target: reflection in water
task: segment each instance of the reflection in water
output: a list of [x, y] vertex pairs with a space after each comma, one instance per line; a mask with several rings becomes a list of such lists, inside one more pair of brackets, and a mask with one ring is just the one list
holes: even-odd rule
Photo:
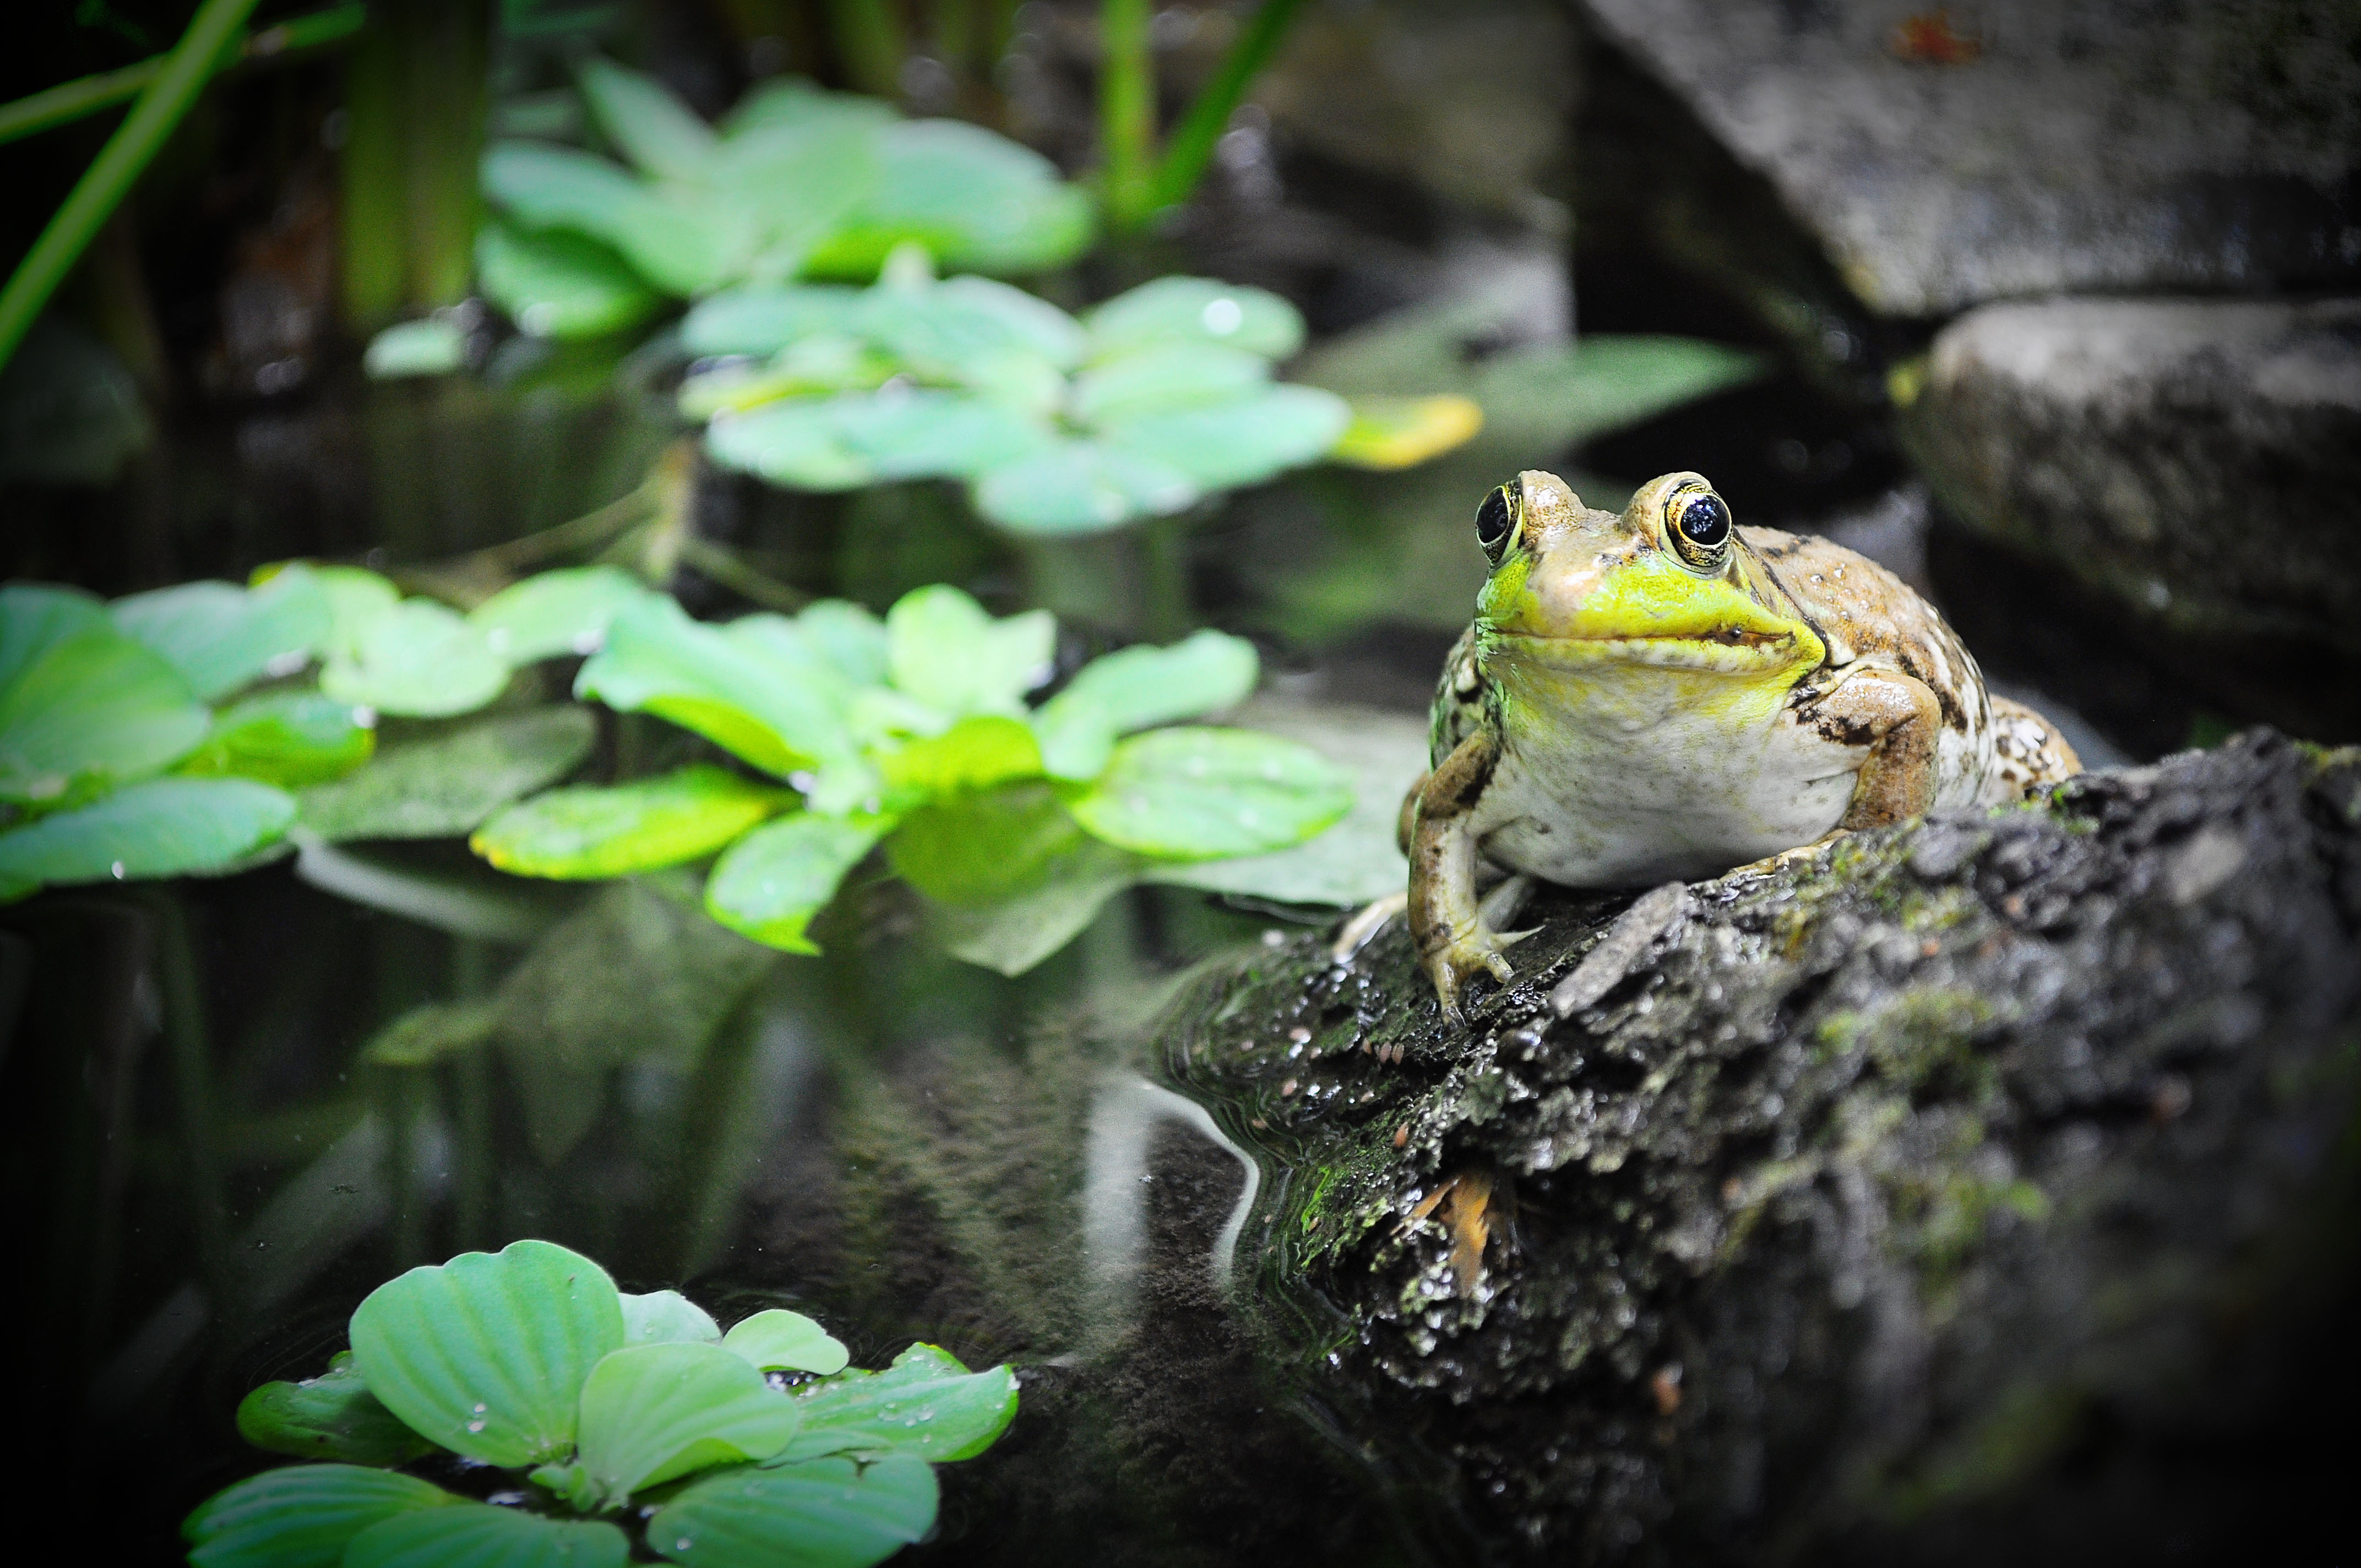
[[1163, 1123], [1176, 1123], [1199, 1134], [1236, 1160], [1244, 1181], [1207, 1258], [1212, 1282], [1223, 1293], [1230, 1288], [1235, 1246], [1260, 1187], [1260, 1169], [1247, 1153], [1227, 1137], [1202, 1105], [1132, 1074], [1110, 1074], [1093, 1104], [1088, 1124], [1082, 1217], [1085, 1255], [1101, 1298], [1102, 1322], [1128, 1321], [1148, 1238], [1145, 1185], [1153, 1180], [1149, 1168], [1153, 1136]]

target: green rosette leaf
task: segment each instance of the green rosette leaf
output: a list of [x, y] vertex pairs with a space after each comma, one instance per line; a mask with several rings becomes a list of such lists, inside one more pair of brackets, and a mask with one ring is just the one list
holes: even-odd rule
[[249, 780], [230, 778], [165, 778], [143, 781], [101, 797], [91, 805], [60, 812], [0, 834], [0, 885], [67, 884], [159, 878], [223, 869], [279, 838], [296, 818], [296, 801], [282, 791]]
[[321, 675], [321, 691], [332, 697], [388, 714], [432, 718], [463, 714], [481, 707], [500, 695], [510, 678], [510, 665], [492, 652], [481, 632], [451, 609], [428, 599], [406, 599], [370, 620], [360, 629], [350, 654], [333, 655]]
[[992, 466], [973, 482], [970, 499], [985, 519], [1014, 532], [1041, 535], [1072, 535], [1104, 532], [1144, 517], [1170, 515], [1196, 503], [1203, 491], [1188, 472], [1162, 458], [1097, 439], [1060, 439]]
[[0, 799], [42, 807], [60, 804], [83, 781], [129, 778], [160, 770], [196, 746], [211, 725], [211, 714], [195, 700], [184, 677], [163, 658], [98, 617], [70, 627], [78, 618], [55, 600], [37, 606], [37, 626], [10, 630], [20, 645], [14, 674], [0, 689]]
[[514, 1508], [466, 1501], [456, 1508], [399, 1515], [371, 1526], [353, 1538], [341, 1559], [344, 1568], [623, 1568], [630, 1556], [630, 1541], [621, 1530], [607, 1521], [555, 1519]]
[[588, 1258], [551, 1243], [523, 1239], [493, 1255], [466, 1252], [442, 1266], [416, 1267], [373, 1291], [352, 1314], [351, 1339], [355, 1362], [373, 1394], [412, 1429], [443, 1447], [491, 1464], [518, 1469], [564, 1459], [575, 1446], [581, 1389], [594, 1365], [623, 1343], [624, 1326], [619, 1293], [603, 1269]]
[[1135, 407], [1109, 416], [1098, 426], [1104, 441], [1135, 456], [1169, 466], [1205, 490], [1216, 490], [1261, 482], [1289, 469], [1322, 460], [1351, 423], [1350, 407], [1339, 396], [1315, 388], [1280, 384], [1225, 400], [1162, 408]]
[[969, 594], [947, 585], [934, 585], [908, 592], [891, 608], [886, 619], [890, 678], [896, 688], [919, 701], [950, 713], [1024, 715], [1024, 695], [1047, 677], [1052, 666], [1057, 631], [1053, 617], [1038, 610], [995, 620]]
[[296, 1457], [374, 1466], [397, 1466], [434, 1451], [434, 1446], [404, 1425], [371, 1394], [347, 1353], [340, 1353], [328, 1371], [314, 1378], [268, 1383], [251, 1391], [239, 1405], [236, 1420], [241, 1436], [255, 1447]]
[[1204, 279], [1174, 276], [1158, 279], [1102, 303], [1085, 318], [1093, 356], [1105, 358], [1154, 345], [1175, 343], [1206, 344], [1240, 350], [1271, 361], [1288, 359], [1301, 348], [1305, 330], [1301, 316], [1289, 302], [1266, 291]]
[[617, 1350], [596, 1365], [582, 1388], [577, 1458], [536, 1478], [555, 1481], [564, 1470], [572, 1501], [584, 1509], [617, 1506], [636, 1491], [715, 1465], [768, 1459], [785, 1446], [799, 1426], [798, 1408], [747, 1361], [714, 1344], [653, 1343]]
[[762, 1370], [797, 1370], [829, 1376], [843, 1371], [850, 1362], [847, 1348], [810, 1318], [785, 1309], [772, 1309], [758, 1312], [733, 1325], [721, 1340], [721, 1347]]
[[117, 628], [174, 664], [199, 699], [214, 702], [269, 671], [299, 669], [310, 653], [328, 640], [334, 611], [326, 589], [313, 574], [298, 565], [282, 570], [254, 589], [225, 582], [197, 581], [132, 596], [111, 603], [108, 614]]
[[651, 591], [631, 574], [610, 565], [543, 572], [510, 586], [479, 606], [467, 616], [494, 654], [513, 665], [566, 654], [587, 655], [597, 652], [616, 615]]
[[866, 1568], [927, 1535], [939, 1508], [939, 1490], [931, 1467], [925, 1462], [893, 1453], [866, 1465], [836, 1456], [774, 1467], [741, 1468], [697, 1481], [655, 1513], [647, 1523], [647, 1543], [663, 1556], [691, 1568]]
[[1109, 844], [1156, 859], [1204, 860], [1270, 852], [1308, 839], [1346, 815], [1355, 797], [1350, 779], [1313, 750], [1281, 738], [1247, 730], [1187, 727], [1153, 730], [1120, 741], [1104, 773], [1087, 787], [1071, 790], [1066, 804], [1085, 829]]
[[806, 935], [810, 920], [833, 898], [840, 883], [893, 824], [890, 817], [863, 815], [834, 816], [806, 810], [750, 832], [723, 855], [708, 880], [705, 905], [711, 917], [752, 939], [785, 951], [815, 955], [820, 950]]
[[569, 340], [598, 337], [636, 326], [663, 308], [663, 296], [648, 287], [615, 250], [589, 236], [561, 229], [526, 231], [492, 219], [478, 231], [475, 252], [478, 279], [485, 296], [531, 337]]
[[850, 1372], [794, 1390], [790, 1400], [801, 1412], [801, 1428], [773, 1464], [783, 1464], [831, 1453], [898, 1454], [940, 1464], [971, 1458], [989, 1449], [1014, 1417], [1019, 1398], [1014, 1372], [1005, 1365], [973, 1373], [939, 1347], [918, 1343], [906, 1348], [885, 1372]]
[[182, 776], [230, 775], [253, 779], [282, 788], [297, 789], [342, 778], [368, 761], [375, 749], [374, 728], [362, 724], [353, 706], [313, 691], [279, 691], [250, 697], [216, 715], [214, 725], [202, 745], [177, 766]]
[[470, 849], [495, 866], [513, 874], [568, 880], [603, 879], [655, 870], [711, 855], [764, 819], [798, 801], [792, 792], [755, 783], [725, 768], [699, 763], [660, 776], [615, 786], [576, 786], [549, 791], [503, 809], [470, 837]]
[[1091, 662], [1030, 718], [1049, 774], [1082, 781], [1098, 776], [1111, 758], [1115, 739], [1121, 734], [1224, 709], [1242, 701], [1252, 692], [1259, 674], [1258, 655], [1250, 641], [1210, 630], [1202, 630], [1172, 646], [1126, 648]]
[[627, 1345], [677, 1343], [712, 1343], [721, 1340], [721, 1331], [711, 1316], [676, 1290], [665, 1290], [642, 1294], [623, 1293], [620, 1298]]
[[192, 1545], [188, 1560], [198, 1568], [337, 1568], [356, 1536], [391, 1517], [458, 1506], [463, 1500], [423, 1480], [394, 1472], [340, 1464], [324, 1464], [276, 1468], [236, 1484], [200, 1505], [181, 1524], [183, 1538]]
[[587, 709], [566, 705], [478, 718], [384, 748], [368, 768], [344, 779], [302, 790], [299, 818], [309, 834], [329, 841], [379, 839], [401, 839], [459, 837], [472, 832], [502, 806], [561, 780], [580, 763], [596, 740], [596, 723]]

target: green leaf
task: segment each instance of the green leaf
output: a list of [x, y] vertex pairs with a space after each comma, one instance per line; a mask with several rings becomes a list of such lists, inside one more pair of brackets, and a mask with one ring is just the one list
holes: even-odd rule
[[1153, 344], [1100, 362], [1074, 378], [1071, 407], [1075, 418], [1093, 423], [1136, 412], [1236, 401], [1268, 386], [1271, 373], [1267, 360], [1243, 350], [1205, 343], [1171, 341]]
[[894, 1455], [865, 1466], [845, 1458], [826, 1458], [777, 1467], [731, 1470], [697, 1482], [654, 1514], [647, 1524], [647, 1544], [665, 1557], [694, 1568], [866, 1568], [925, 1536], [933, 1524], [939, 1496], [931, 1468], [922, 1461]]
[[1268, 852], [1306, 840], [1345, 815], [1355, 797], [1349, 779], [1313, 750], [1278, 737], [1235, 729], [1173, 728], [1134, 736], [1119, 743], [1108, 769], [1093, 784], [1069, 796], [1069, 808], [1086, 829], [1107, 843], [1157, 859], [1198, 860]]
[[885, 280], [863, 294], [853, 326], [892, 354], [920, 379], [963, 384], [1038, 410], [1053, 406], [1065, 391], [1064, 371], [1080, 361], [1085, 340], [1080, 325], [1058, 307], [1004, 283], [972, 276], [907, 287]]
[[1281, 732], [1312, 746], [1354, 777], [1355, 805], [1343, 820], [1301, 845], [1268, 854], [1201, 862], [1151, 865], [1143, 875], [1146, 881], [1296, 903], [1353, 907], [1403, 889], [1409, 870], [1395, 839], [1402, 794], [1428, 766], [1428, 738], [1424, 722], [1411, 716], [1356, 708], [1276, 703], [1258, 698], [1245, 718], [1257, 727]]
[[1267, 291], [1197, 278], [1165, 276], [1098, 305], [1086, 318], [1093, 356], [1103, 358], [1153, 344], [1175, 342], [1213, 344], [1242, 350], [1271, 361], [1288, 359], [1301, 347], [1305, 334], [1302, 318], [1290, 303]]
[[497, 697], [509, 682], [510, 666], [489, 650], [482, 632], [445, 605], [421, 598], [407, 599], [370, 621], [360, 632], [351, 656], [333, 655], [321, 675], [321, 690], [330, 696], [390, 714], [421, 717], [445, 717], [474, 711]]
[[719, 146], [713, 131], [671, 92], [652, 77], [594, 56], [583, 61], [578, 74], [583, 97], [599, 128], [640, 169], [653, 176], [694, 181], [708, 175]]
[[936, 905], [929, 910], [931, 927], [940, 946], [954, 958], [1012, 978], [1027, 972], [1059, 951], [1093, 923], [1109, 900], [1138, 879], [1138, 861], [1086, 835], [1076, 853], [1054, 863], [1049, 877], [1040, 885], [1003, 903], [973, 907]]
[[822, 491], [852, 489], [873, 481], [873, 466], [845, 440], [832, 415], [836, 399], [802, 398], [766, 403], [744, 412], [714, 417], [706, 433], [707, 452], [719, 466], [751, 474], [784, 488]]
[[192, 1546], [188, 1560], [198, 1568], [336, 1568], [354, 1537], [388, 1518], [458, 1505], [461, 1499], [423, 1480], [390, 1471], [335, 1463], [280, 1467], [235, 1484], [201, 1504], [182, 1523], [182, 1535]]
[[988, 1449], [1014, 1418], [1018, 1401], [1016, 1378], [1005, 1365], [973, 1373], [939, 1347], [916, 1343], [904, 1351], [884, 1373], [851, 1372], [794, 1390], [789, 1398], [801, 1413], [801, 1428], [773, 1464], [780, 1465], [832, 1453], [899, 1454], [939, 1464], [972, 1458]]
[[721, 213], [691, 188], [651, 186], [612, 163], [578, 149], [526, 142], [500, 142], [487, 148], [481, 166], [486, 194], [527, 230], [573, 230], [611, 247], [641, 279], [673, 295], [690, 296], [709, 292], [730, 280], [752, 236], [745, 217]]
[[718, 462], [783, 486], [818, 490], [847, 489], [884, 479], [971, 476], [1018, 454], [1039, 448], [1051, 440], [1047, 426], [1029, 414], [992, 400], [950, 391], [907, 388], [780, 400], [714, 419], [707, 433], [707, 448]]
[[862, 203], [874, 194], [884, 171], [875, 128], [844, 122], [758, 126], [730, 137], [722, 147], [710, 179], [719, 200], [752, 219], [756, 233], [743, 270], [761, 283], [776, 282], [800, 273], [813, 251], [837, 233]]
[[771, 355], [805, 337], [844, 332], [854, 319], [862, 296], [859, 290], [838, 286], [774, 286], [749, 285], [713, 295], [692, 306], [679, 327], [684, 347], [694, 356]]
[[71, 634], [108, 625], [107, 610], [95, 598], [80, 590], [29, 584], [0, 585], [0, 689], [5, 689], [41, 653]]
[[306, 788], [300, 793], [301, 821], [308, 833], [325, 840], [460, 837], [472, 832], [502, 806], [566, 777], [586, 758], [597, 736], [592, 714], [577, 706], [565, 705], [489, 716], [385, 747], [368, 768], [337, 782]]
[[298, 567], [307, 571], [327, 594], [331, 611], [329, 638], [321, 650], [324, 654], [351, 656], [359, 646], [363, 631], [400, 603], [400, 590], [383, 576], [359, 567], [308, 565], [300, 562], [284, 564], [258, 580], [264, 583]]
[[310, 691], [280, 691], [251, 697], [216, 715], [205, 741], [175, 770], [183, 776], [233, 775], [255, 779], [281, 788], [293, 789], [341, 778], [370, 759], [375, 744], [374, 729], [359, 723], [354, 707]]
[[363, 371], [372, 380], [387, 380], [447, 375], [467, 367], [468, 335], [456, 322], [432, 317], [399, 323], [378, 332], [370, 340], [364, 354]]
[[886, 620], [891, 678], [895, 686], [908, 696], [953, 714], [1000, 713], [1022, 717], [1024, 694], [1045, 679], [1052, 667], [1056, 632], [1054, 618], [1039, 609], [995, 620], [967, 593], [948, 585], [932, 585], [906, 593], [889, 610]]
[[769, 126], [824, 125], [877, 129], [897, 123], [900, 116], [891, 104], [866, 95], [824, 90], [799, 77], [772, 78], [754, 84], [728, 114], [722, 127], [724, 136], [731, 140]]
[[785, 1446], [799, 1426], [798, 1408], [742, 1358], [715, 1344], [656, 1343], [618, 1349], [597, 1364], [581, 1390], [578, 1462], [586, 1484], [577, 1494], [577, 1505], [614, 1506], [642, 1488], [717, 1464], [770, 1458]]
[[1231, 707], [1251, 693], [1258, 675], [1258, 656], [1250, 641], [1209, 630], [1202, 630], [1170, 647], [1134, 647], [1100, 657], [1081, 670], [1067, 685], [1031, 717], [1049, 773], [1075, 781], [1093, 779], [1104, 769], [1119, 734]]
[[949, 796], [922, 806], [905, 817], [886, 846], [894, 872], [931, 901], [958, 907], [1001, 904], [1047, 884], [1060, 861], [1093, 844], [1046, 784], [1017, 784]]
[[244, 779], [161, 778], [128, 785], [85, 806], [55, 814], [0, 834], [0, 882], [57, 884], [159, 878], [220, 869], [279, 837], [295, 818], [296, 801], [278, 789]]
[[1180, 468], [1165, 461], [1097, 440], [1061, 440], [990, 467], [974, 484], [970, 496], [978, 511], [990, 521], [1020, 534], [1070, 535], [1103, 532], [1145, 516], [1170, 515], [1193, 504], [1202, 493], [1196, 481]]
[[884, 758], [879, 768], [889, 788], [929, 797], [986, 787], [1011, 780], [1040, 776], [1044, 771], [1043, 753], [1035, 735], [1023, 721], [999, 715], [983, 715], [964, 718], [939, 735], [914, 740]]
[[782, 777], [798, 771], [852, 761], [855, 753], [842, 711], [844, 694], [818, 658], [790, 658], [776, 643], [731, 634], [691, 620], [669, 597], [653, 595], [620, 610], [610, 625], [606, 645], [581, 668], [575, 692], [624, 712], [644, 709], [696, 731], [752, 764]]
[[115, 600], [108, 611], [117, 628], [174, 664], [200, 700], [214, 701], [268, 672], [291, 673], [329, 638], [334, 612], [326, 589], [313, 574], [300, 565], [286, 568], [253, 590], [225, 582], [198, 581]]
[[480, 225], [474, 258], [484, 295], [529, 336], [565, 340], [598, 337], [635, 326], [661, 309], [662, 300], [612, 247], [588, 236], [563, 229], [526, 231], [492, 219]]
[[397, 1516], [367, 1529], [353, 1539], [342, 1560], [345, 1568], [625, 1568], [631, 1543], [620, 1529], [607, 1521], [554, 1519], [515, 1508], [467, 1502], [459, 1507]]
[[251, 1445], [278, 1453], [371, 1466], [397, 1466], [434, 1451], [434, 1446], [405, 1426], [372, 1395], [346, 1352], [321, 1376], [298, 1382], [276, 1381], [256, 1387], [239, 1404], [236, 1418], [240, 1435]]
[[797, 801], [794, 793], [754, 783], [725, 768], [699, 763], [659, 776], [614, 786], [576, 786], [553, 790], [507, 807], [470, 836], [470, 849], [498, 868], [514, 874], [569, 880], [590, 880], [633, 874], [701, 858], [721, 849], [758, 823]]
[[733, 1325], [721, 1341], [721, 1346], [760, 1370], [798, 1370], [829, 1376], [845, 1369], [850, 1358], [846, 1347], [809, 1317], [781, 1308], [759, 1311]]
[[677, 1343], [714, 1343], [721, 1340], [721, 1331], [710, 1315], [677, 1291], [670, 1289], [642, 1294], [623, 1293], [620, 1298], [627, 1345]]
[[477, 608], [468, 617], [494, 655], [514, 664], [565, 654], [587, 655], [598, 651], [615, 615], [651, 591], [635, 577], [619, 567], [603, 565], [544, 572], [510, 586]]
[[77, 781], [94, 775], [121, 780], [160, 769], [195, 747], [211, 723], [211, 716], [192, 696], [183, 677], [163, 659], [102, 620], [52, 639], [23, 663], [0, 693], [0, 799], [38, 804], [60, 802]]
[[[423, 1004], [405, 1013], [378, 1031], [362, 1048], [358, 1059], [374, 1065], [409, 1069], [427, 1067], [489, 1044], [498, 1035], [500, 1019], [497, 1006], [485, 1000], [464, 1003]], [[349, 1354], [339, 1358], [339, 1364], [349, 1360]]]
[[1280, 384], [1230, 401], [1159, 410], [1135, 409], [1104, 420], [1100, 430], [1106, 442], [1130, 454], [1169, 466], [1208, 491], [1259, 482], [1287, 469], [1318, 461], [1333, 447], [1350, 423], [1350, 409], [1340, 397], [1315, 388]]
[[606, 1272], [588, 1258], [547, 1242], [521, 1239], [496, 1255], [465, 1252], [441, 1266], [415, 1267], [370, 1293], [351, 1316], [350, 1333], [355, 1362], [375, 1395], [413, 1431], [452, 1451], [503, 1467], [520, 1468], [564, 1458], [575, 1445], [578, 1396], [593, 1365], [624, 1342], [620, 1296]]
[[833, 816], [807, 812], [792, 815], [746, 835], [722, 856], [707, 882], [706, 908], [714, 919], [754, 940], [785, 951], [810, 954], [820, 951], [805, 934], [811, 918], [832, 899], [843, 877], [861, 861], [891, 824], [891, 818], [869, 816]]
[[1009, 276], [1057, 267], [1081, 254], [1093, 236], [1093, 213], [1086, 194], [1058, 181], [1055, 167], [1036, 152], [981, 127], [949, 120], [924, 120], [890, 125], [880, 131], [881, 178], [876, 188], [831, 237], [807, 259], [813, 275], [865, 280], [874, 276], [895, 246], [913, 240], [926, 247], [942, 268]]
[[884, 622], [862, 606], [843, 599], [822, 599], [807, 606], [796, 620], [805, 641], [851, 686], [882, 685], [888, 676], [888, 635]]

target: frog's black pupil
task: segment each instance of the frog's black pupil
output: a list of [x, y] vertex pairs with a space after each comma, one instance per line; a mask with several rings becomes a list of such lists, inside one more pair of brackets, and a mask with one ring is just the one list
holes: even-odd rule
[[1707, 549], [1718, 548], [1729, 535], [1731, 519], [1725, 504], [1718, 496], [1705, 495], [1690, 500], [1679, 513], [1678, 525], [1683, 535], [1695, 544]]
[[1488, 550], [1498, 546], [1511, 528], [1510, 511], [1505, 488], [1496, 488], [1480, 503], [1476, 518], [1476, 528], [1480, 543]]

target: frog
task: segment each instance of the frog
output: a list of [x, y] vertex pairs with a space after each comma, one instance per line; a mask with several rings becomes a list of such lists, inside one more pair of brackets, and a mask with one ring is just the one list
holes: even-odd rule
[[2031, 707], [1992, 693], [1970, 651], [1932, 605], [1883, 565], [1823, 538], [1736, 523], [1730, 503], [1697, 472], [1667, 473], [1641, 487], [1620, 513], [1588, 508], [1559, 476], [1531, 469], [1486, 494], [1475, 512], [1476, 539], [1491, 565], [1472, 621], [1447, 656], [1431, 709], [1429, 766], [1404, 800], [1400, 834], [1410, 866], [1406, 904], [1416, 955], [1447, 1015], [1463, 1024], [1462, 993], [1477, 976], [1513, 980], [1508, 949], [1533, 933], [1501, 931], [1536, 880], [1578, 890], [1637, 889], [1776, 867], [1824, 850], [1843, 836], [1943, 811], [2015, 803], [2081, 770], [2059, 729]]

